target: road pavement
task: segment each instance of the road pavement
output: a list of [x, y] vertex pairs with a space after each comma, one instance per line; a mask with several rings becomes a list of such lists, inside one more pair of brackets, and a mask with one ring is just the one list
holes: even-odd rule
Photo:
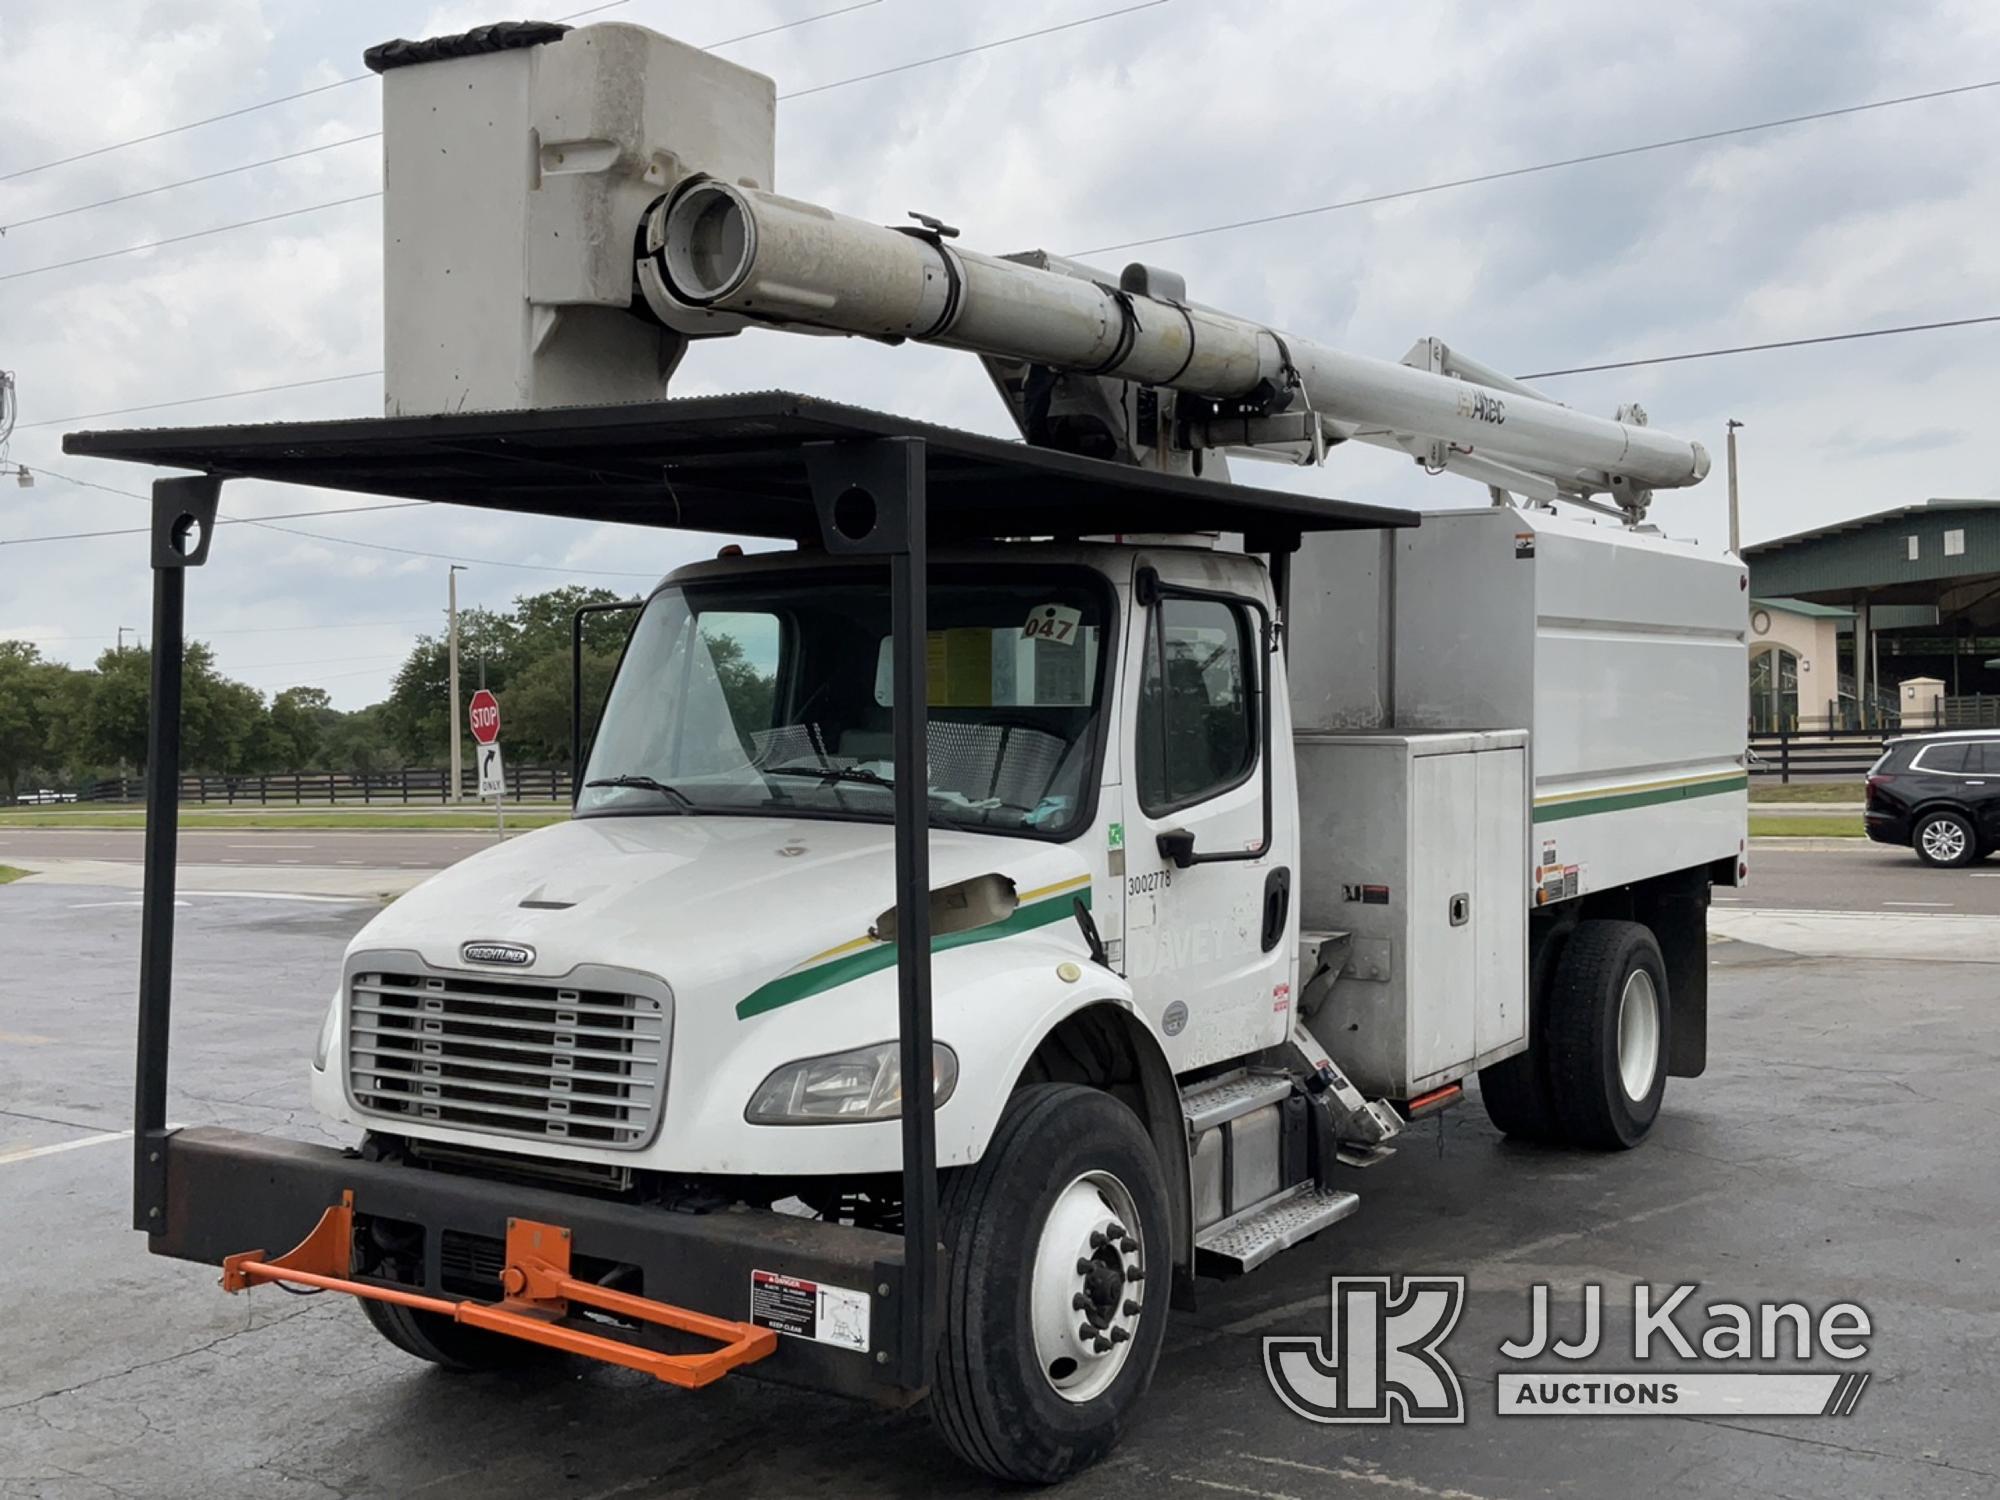
[[[2000, 1429], [1994, 1425], [2000, 1182], [1984, 1130], [2000, 1040], [1991, 1023], [1997, 965], [1817, 959], [1729, 941], [1716, 945], [1709, 1071], [1670, 1083], [1663, 1120], [1641, 1150], [1611, 1157], [1528, 1148], [1502, 1141], [1472, 1104], [1419, 1126], [1390, 1161], [1353, 1177], [1362, 1212], [1240, 1282], [1203, 1282], [1196, 1310], [1174, 1312], [1153, 1387], [1113, 1459], [1058, 1494], [1122, 1500], [1519, 1499], [1551, 1495], [1710, 1497], [1992, 1496], [2000, 1486]], [[733, 1376], [702, 1392], [677, 1392], [606, 1366], [565, 1367], [539, 1376], [448, 1376], [406, 1358], [376, 1337], [347, 1298], [220, 1293], [213, 1268], [150, 1259], [129, 1225], [128, 1099], [137, 906], [89, 889], [19, 883], [0, 890], [0, 1266], [0, 1495], [12, 1500], [370, 1497], [935, 1496], [1005, 1494], [957, 1465], [917, 1413], [889, 1413]], [[1866, 1397], [1848, 1418], [1497, 1417], [1498, 1344], [1527, 1331], [1530, 1289], [1551, 1284], [1561, 1330], [1574, 1330], [1581, 1283], [1604, 1282], [1608, 1367], [1631, 1369], [1631, 1284], [1701, 1282], [1695, 1301], [1859, 1301], [1873, 1321]], [[344, 1144], [306, 1108], [304, 1071], [341, 948], [371, 907], [193, 895], [181, 915], [171, 1119]], [[1444, 1347], [1468, 1393], [1466, 1426], [1315, 1426], [1282, 1407], [1262, 1371], [1266, 1335], [1326, 1334], [1329, 1276], [1416, 1273], [1469, 1277], [1468, 1307]], [[1878, 925], [1922, 930], [1955, 919], [1909, 914]]]

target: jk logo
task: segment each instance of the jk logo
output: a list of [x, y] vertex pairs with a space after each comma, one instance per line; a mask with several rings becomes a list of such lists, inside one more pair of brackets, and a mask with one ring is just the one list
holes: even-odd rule
[[1331, 1280], [1331, 1337], [1275, 1336], [1263, 1340], [1266, 1374], [1280, 1399], [1296, 1414], [1316, 1423], [1464, 1423], [1463, 1395], [1456, 1374], [1438, 1350], [1462, 1314], [1465, 1292], [1465, 1277], [1402, 1277], [1400, 1293], [1392, 1297], [1389, 1277], [1336, 1277]]

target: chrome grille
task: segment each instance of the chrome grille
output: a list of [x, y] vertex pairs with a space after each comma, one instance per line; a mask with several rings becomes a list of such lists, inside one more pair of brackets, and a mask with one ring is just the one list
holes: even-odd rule
[[[404, 970], [358, 967], [349, 977], [348, 1090], [356, 1109], [372, 1114], [503, 1135], [625, 1149], [647, 1145], [659, 1123], [672, 1008], [667, 994], [589, 984], [423, 972], [415, 963]], [[617, 983], [639, 977], [599, 970], [589, 977]]]

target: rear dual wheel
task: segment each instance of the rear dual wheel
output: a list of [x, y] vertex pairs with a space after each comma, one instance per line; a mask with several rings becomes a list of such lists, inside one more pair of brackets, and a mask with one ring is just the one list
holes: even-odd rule
[[1489, 1117], [1507, 1134], [1548, 1144], [1565, 1143], [1600, 1150], [1630, 1149], [1643, 1139], [1658, 1116], [1665, 1087], [1671, 1012], [1664, 962], [1652, 932], [1640, 923], [1589, 919], [1574, 926], [1556, 951], [1553, 936], [1537, 945], [1530, 1019], [1530, 1051], [1481, 1072], [1481, 1086]]

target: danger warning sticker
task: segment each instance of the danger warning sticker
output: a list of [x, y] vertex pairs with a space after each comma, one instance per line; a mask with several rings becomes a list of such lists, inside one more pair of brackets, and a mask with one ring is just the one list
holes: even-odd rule
[[866, 1353], [870, 1345], [871, 1304], [866, 1292], [752, 1269], [751, 1323], [785, 1334]]

